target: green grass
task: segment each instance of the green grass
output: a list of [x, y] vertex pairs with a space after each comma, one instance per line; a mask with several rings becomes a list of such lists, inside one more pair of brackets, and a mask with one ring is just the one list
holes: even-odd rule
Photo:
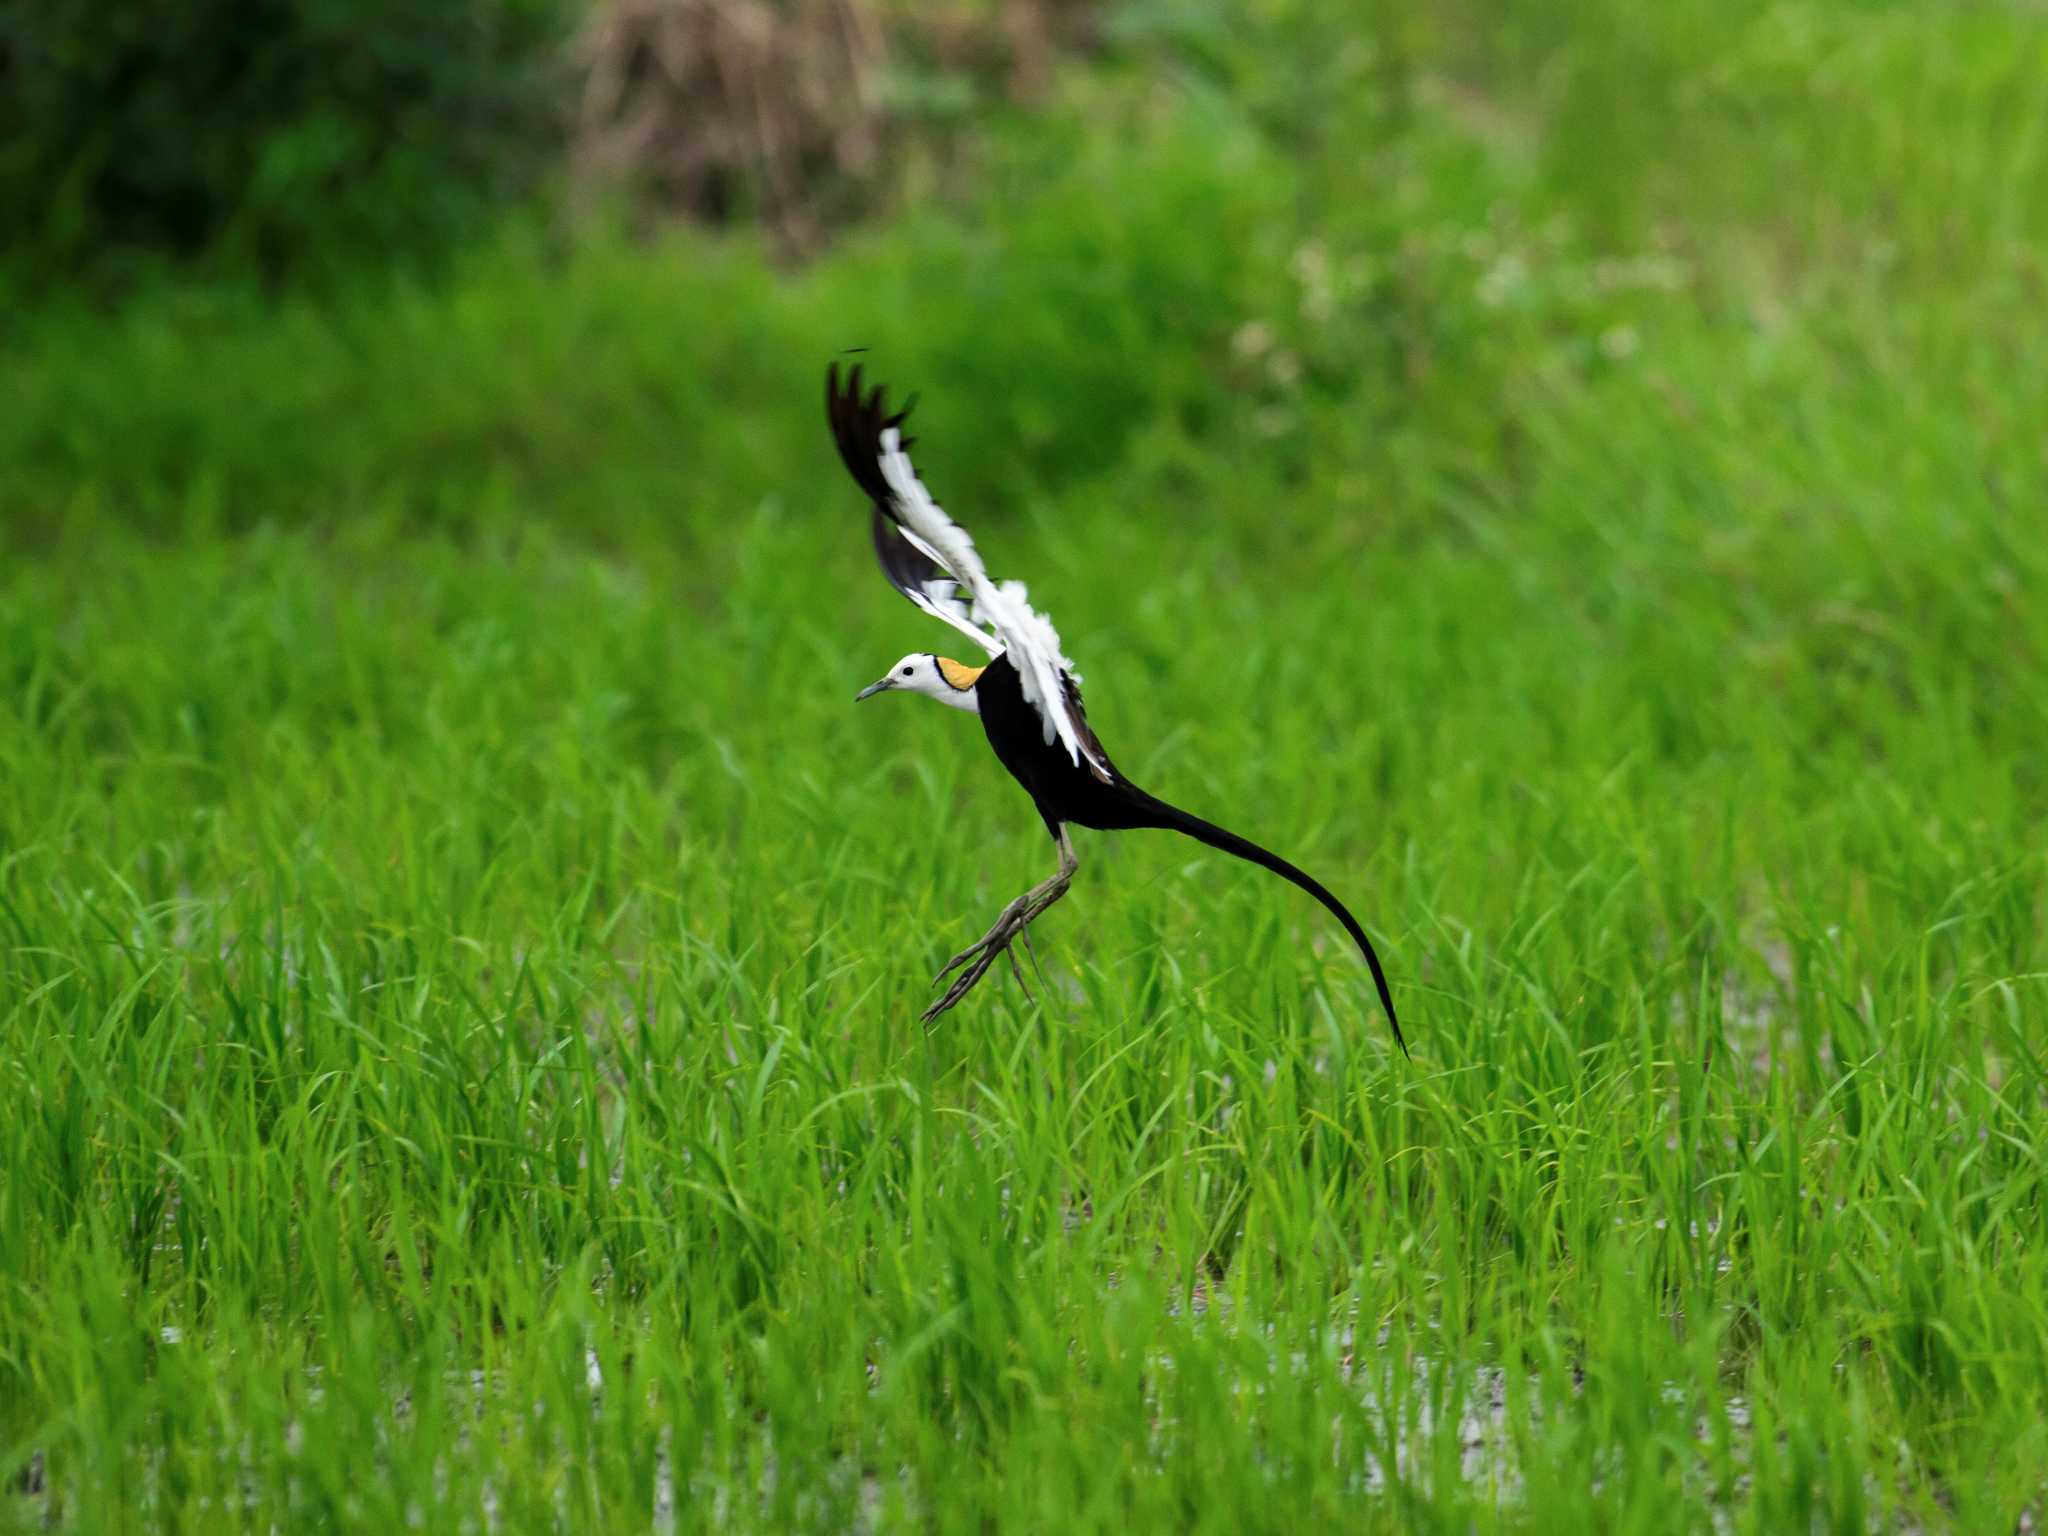
[[[2048, 35], [2026, 10], [1816, 5], [1640, 8], [1587, 2], [1457, 25], [1389, 6], [1371, 53], [1312, 8], [1228, 35], [1155, 36], [995, 142], [988, 204], [919, 213], [792, 277], [708, 241], [481, 253], [444, 286], [261, 308], [213, 291], [158, 297], [121, 316], [32, 315], [10, 332], [0, 445], [0, 1529], [822, 1529], [2012, 1530], [2048, 1483], [2048, 934], [2048, 604], [2048, 367], [2037, 344], [2048, 233]], [[894, 656], [944, 639], [881, 584], [818, 417], [824, 356], [863, 341], [881, 375], [917, 387], [926, 478], [1060, 621], [1105, 744], [1140, 784], [1280, 848], [1333, 885], [1381, 939], [1416, 1057], [1393, 1054], [1357, 956], [1298, 892], [1165, 834], [1083, 835], [1076, 889], [1040, 926], [1032, 996], [1001, 972], [932, 1030], [917, 1024], [931, 970], [1051, 864], [1044, 834], [969, 722], [911, 700], [849, 701]]]

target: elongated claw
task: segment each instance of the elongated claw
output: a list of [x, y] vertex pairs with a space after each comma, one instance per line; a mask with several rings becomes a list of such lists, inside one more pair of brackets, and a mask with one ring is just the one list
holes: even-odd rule
[[[1032, 997], [1031, 990], [1017, 956], [1015, 945], [1006, 945], [1003, 952], [1008, 958], [1017, 983], [1028, 999]], [[1019, 936], [1029, 948], [1028, 927], [1020, 930]]]
[[979, 982], [993, 960], [993, 953], [986, 953], [973, 966], [961, 973], [944, 995], [921, 1014], [921, 1022], [929, 1023], [953, 1007]]
[[1012, 914], [1006, 911], [1002, 918], [978, 940], [951, 958], [933, 978], [932, 984], [935, 988], [957, 969], [984, 952], [989, 946], [997, 942]]
[[971, 946], [950, 959], [932, 979], [931, 985], [936, 988], [956, 969], [973, 957], [977, 952], [978, 946]]
[[1006, 910], [1002, 919], [980, 940], [949, 963], [934, 984], [964, 962], [972, 961], [954, 980], [944, 995], [924, 1012], [922, 1019], [927, 1023], [954, 1006], [982, 979], [998, 955], [1009, 951], [1013, 939], [1023, 926], [1014, 912]]
[[951, 958], [933, 978], [932, 984], [935, 988], [951, 973], [993, 945], [1007, 945], [1010, 940], [1041, 908], [1026, 909], [1029, 899], [1025, 897], [1013, 901], [1004, 908], [995, 922], [979, 939]]

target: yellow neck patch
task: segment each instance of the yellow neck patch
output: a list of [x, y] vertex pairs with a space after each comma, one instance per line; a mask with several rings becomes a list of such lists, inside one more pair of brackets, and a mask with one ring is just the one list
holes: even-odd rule
[[935, 662], [943, 678], [953, 688], [963, 692], [972, 689], [985, 667], [968, 667], [950, 658], [938, 657]]

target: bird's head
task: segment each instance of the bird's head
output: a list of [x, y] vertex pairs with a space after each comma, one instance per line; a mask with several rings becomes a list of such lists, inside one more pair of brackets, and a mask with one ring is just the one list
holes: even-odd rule
[[882, 677], [856, 695], [856, 703], [884, 691], [901, 690], [925, 695], [948, 705], [971, 712], [979, 712], [975, 684], [984, 668], [971, 668], [951, 659], [927, 653], [913, 653], [902, 658]]

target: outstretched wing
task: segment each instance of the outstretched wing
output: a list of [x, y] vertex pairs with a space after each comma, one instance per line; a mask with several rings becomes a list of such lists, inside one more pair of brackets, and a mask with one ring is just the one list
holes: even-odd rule
[[859, 364], [842, 379], [836, 362], [827, 366], [827, 412], [839, 453], [853, 477], [874, 503], [873, 538], [883, 573], [914, 604], [983, 644], [991, 654], [1007, 654], [1019, 677], [1022, 693], [1042, 719], [1045, 743], [1060, 742], [1074, 762], [1110, 782], [1115, 774], [1079, 709], [1078, 677], [1062, 652], [1060, 639], [1050, 620], [1030, 607], [1022, 582], [991, 582], [969, 535], [942, 510], [919, 479], [907, 453], [912, 441], [901, 432], [910, 407], [889, 415], [880, 384], [864, 394]]

